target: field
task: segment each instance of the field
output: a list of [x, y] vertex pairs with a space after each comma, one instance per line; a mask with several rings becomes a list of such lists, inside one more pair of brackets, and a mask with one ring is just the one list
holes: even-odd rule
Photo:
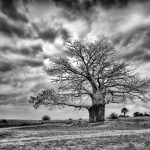
[[150, 150], [150, 117], [139, 117], [137, 118], [124, 118], [116, 120], [107, 120], [103, 123], [88, 123], [84, 121], [73, 121], [61, 123], [59, 122], [54, 123], [37, 125], [18, 127], [0, 128], [0, 150]]
[[14, 127], [23, 126], [34, 125], [38, 125], [42, 123], [41, 121], [37, 120], [13, 120], [9, 119], [5, 120], [6, 119], [0, 119], [0, 128], [7, 127]]

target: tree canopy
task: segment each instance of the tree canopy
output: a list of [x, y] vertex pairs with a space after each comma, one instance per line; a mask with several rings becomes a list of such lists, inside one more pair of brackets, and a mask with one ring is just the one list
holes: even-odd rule
[[119, 103], [123, 101], [141, 99], [139, 100], [146, 101], [149, 97], [150, 78], [142, 78], [136, 73], [131, 69], [130, 65], [122, 61], [117, 59], [116, 55], [117, 55], [116, 51], [112, 43], [111, 43], [105, 38], [101, 38], [100, 40], [93, 42], [77, 41], [70, 41], [66, 42], [65, 49], [59, 54], [49, 57], [50, 65], [44, 68], [45, 72], [50, 76], [50, 81], [56, 86], [53, 88], [45, 89], [35, 96], [31, 96], [30, 101], [36, 109], [39, 105], [44, 105], [52, 108], [60, 106], [71, 106], [81, 108], [85, 108], [90, 109], [94, 105], [104, 104], [111, 103]]

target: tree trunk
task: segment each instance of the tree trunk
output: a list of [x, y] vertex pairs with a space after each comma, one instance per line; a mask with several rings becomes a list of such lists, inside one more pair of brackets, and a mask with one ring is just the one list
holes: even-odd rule
[[124, 118], [126, 114], [124, 111], [123, 114], [124, 112]]
[[89, 122], [93, 123], [94, 121], [95, 123], [95, 111], [92, 106], [88, 111], [89, 111]]
[[96, 104], [92, 106], [89, 110], [89, 122], [97, 122], [104, 121], [105, 115], [105, 105], [104, 104], [100, 104], [96, 105]]

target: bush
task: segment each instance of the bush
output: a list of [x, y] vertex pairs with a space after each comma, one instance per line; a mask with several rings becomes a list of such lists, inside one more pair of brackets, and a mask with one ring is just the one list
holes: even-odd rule
[[144, 116], [142, 113], [138, 112], [134, 112], [133, 115], [135, 117], [137, 117], [142, 116], [140, 117]]
[[145, 112], [143, 116], [150, 116], [150, 115]]
[[8, 122], [4, 119], [0, 121], [2, 122], [0, 123], [6, 123]]
[[42, 121], [50, 121], [52, 119], [47, 115], [45, 115], [42, 117]]
[[25, 123], [21, 123], [21, 126], [27, 126], [28, 124], [24, 122]]
[[118, 115], [115, 113], [111, 113], [109, 117], [109, 119], [118, 119]]
[[71, 118], [69, 118], [67, 122], [67, 124], [72, 124], [73, 123], [73, 119]]

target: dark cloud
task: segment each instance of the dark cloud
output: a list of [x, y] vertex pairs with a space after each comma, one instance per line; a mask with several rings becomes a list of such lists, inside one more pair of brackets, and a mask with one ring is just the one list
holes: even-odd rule
[[43, 40], [47, 40], [53, 42], [55, 38], [56, 38], [58, 34], [57, 30], [50, 28], [48, 29], [47, 29], [43, 31], [40, 31], [38, 34], [40, 39], [41, 37]]
[[36, 60], [38, 59], [35, 60], [31, 58], [31, 59], [22, 60], [20, 65], [23, 66], [27, 66], [36, 67], [43, 66], [43, 60]]
[[135, 61], [149, 62], [150, 60], [150, 29], [150, 25], [141, 24], [129, 30], [125, 33], [117, 35], [119, 36], [113, 41], [117, 44], [118, 42], [124, 49], [125, 47], [126, 53], [125, 51], [122, 57], [126, 60]]
[[38, 36], [35, 38], [40, 38], [46, 41], [53, 42], [54, 42], [55, 39], [59, 36], [61, 36], [65, 41], [69, 39], [67, 38], [70, 38], [70, 34], [68, 30], [60, 26], [58, 27], [49, 27], [49, 25], [45, 23], [41, 24], [43, 25], [39, 24], [32, 23], [33, 28], [36, 30]]
[[20, 26], [22, 25], [10, 23], [9, 21], [4, 18], [1, 17], [0, 20], [0, 32], [10, 37], [13, 37], [11, 36], [16, 35], [21, 38], [25, 37], [25, 31], [23, 27]]
[[12, 46], [5, 45], [0, 47], [0, 51], [6, 54], [7, 53], [12, 52], [16, 53], [16, 49]]
[[105, 8], [109, 8], [107, 9], [114, 7], [122, 8], [123, 7], [127, 7], [129, 4], [134, 3], [132, 4], [137, 3], [142, 3], [146, 1], [149, 1], [147, 0], [141, 0], [143, 1], [139, 0], [51, 0], [52, 2], [56, 4], [56, 6], [59, 6], [64, 7], [77, 13], [80, 12], [79, 15], [82, 12], [86, 11], [86, 12], [90, 11], [95, 7], [99, 5], [103, 6]]
[[19, 96], [19, 93], [10, 93], [8, 94], [0, 94], [0, 99], [6, 99], [13, 98]]
[[60, 35], [65, 41], [69, 39], [71, 36], [69, 32], [70, 31], [65, 30], [67, 29], [62, 28], [60, 31]]
[[19, 49], [18, 48], [18, 53], [20, 53], [24, 55], [29, 56], [36, 57], [36, 55], [40, 52], [42, 52], [42, 48], [41, 45], [33, 45], [35, 46], [27, 47], [23, 47]]
[[28, 56], [33, 57], [35, 58], [38, 53], [42, 52], [42, 48], [41, 45], [35, 45], [28, 47], [24, 47], [26, 46], [19, 48], [12, 46], [7, 46], [5, 45], [0, 47], [0, 51], [4, 53], [5, 54], [13, 53], [18, 54], [24, 55], [28, 57]]
[[150, 62], [150, 54], [149, 55], [148, 50], [150, 52], [150, 49], [138, 48], [140, 49], [136, 48], [138, 49], [133, 50], [130, 52], [125, 53], [122, 58], [129, 61], [134, 61], [132, 62], [137, 61], [141, 63], [142, 61], [142, 63], [145, 62], [143, 63], [148, 62]]
[[142, 56], [144, 53], [141, 49], [139, 50], [132, 51], [129, 53], [127, 53], [123, 55], [123, 58], [127, 60], [136, 60], [140, 57], [138, 56]]
[[23, 9], [23, 4], [25, 3], [21, 3], [24, 1], [14, 0], [2, 0], [0, 1], [1, 7], [1, 11], [12, 19], [16, 21], [21, 21], [27, 23], [28, 21], [27, 17], [22, 13], [21, 13], [16, 9], [20, 6], [18, 5], [22, 6], [21, 8]]
[[4, 62], [0, 61], [0, 72], [4, 72], [11, 71], [14, 67], [11, 63], [7, 62]]
[[142, 24], [142, 21], [141, 24], [138, 25], [133, 28], [128, 30], [127, 32], [118, 34], [114, 39], [115, 43], [120, 43], [118, 42], [122, 41], [122, 46], [126, 46], [134, 39], [139, 36], [140, 37], [146, 36], [144, 43], [145, 43], [145, 47], [149, 42], [149, 40], [148, 40], [150, 36], [150, 25], [148, 24]]
[[58, 6], [63, 6], [68, 9], [72, 10], [76, 10], [77, 11], [78, 9], [79, 13], [81, 11], [87, 11], [91, 10], [91, 9], [96, 2], [97, 4], [97, 1], [85, 0], [82, 1], [78, 0], [72, 0], [74, 1], [66, 0], [51, 0]]
[[141, 0], [143, 1], [139, 0], [93, 0], [94, 3], [100, 3], [103, 7], [107, 8], [118, 7], [120, 8], [127, 7], [129, 4], [134, 3], [132, 4], [137, 3], [142, 3], [146, 1], [149, 1], [147, 0]]

